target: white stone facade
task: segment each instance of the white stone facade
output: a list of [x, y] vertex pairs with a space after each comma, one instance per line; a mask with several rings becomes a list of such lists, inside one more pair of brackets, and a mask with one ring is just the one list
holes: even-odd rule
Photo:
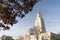
[[[23, 36], [22, 35], [22, 39], [20, 36], [19, 40], [57, 40], [58, 39], [57, 34], [52, 33], [50, 32], [46, 32], [45, 28], [44, 21], [41, 14], [39, 13], [38, 12], [37, 17], [35, 23], [35, 27], [31, 28], [28, 33]], [[17, 39], [18, 39], [18, 38], [17, 37]]]

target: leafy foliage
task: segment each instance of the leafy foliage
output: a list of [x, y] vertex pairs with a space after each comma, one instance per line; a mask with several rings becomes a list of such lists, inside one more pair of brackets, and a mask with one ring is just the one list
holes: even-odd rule
[[[25, 17], [25, 16], [28, 12], [32, 11], [33, 7], [38, 1], [39, 0], [0, 0], [0, 30], [2, 27], [5, 31], [6, 30], [11, 28], [7, 25], [11, 25], [12, 27], [12, 25], [17, 23], [16, 16], [17, 18], [17, 16], [21, 18]], [[2, 21], [2, 22], [1, 23], [1, 21]], [[5, 26], [6, 25], [8, 26]]]
[[3, 35], [0, 40], [14, 40], [12, 36], [9, 36]]
[[60, 33], [58, 33], [58, 40], [60, 40]]

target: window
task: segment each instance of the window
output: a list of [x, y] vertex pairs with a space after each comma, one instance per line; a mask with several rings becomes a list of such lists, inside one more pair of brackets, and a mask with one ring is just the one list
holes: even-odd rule
[[47, 38], [43, 40], [49, 40]]
[[50, 40], [48, 38], [44, 38], [44, 40]]

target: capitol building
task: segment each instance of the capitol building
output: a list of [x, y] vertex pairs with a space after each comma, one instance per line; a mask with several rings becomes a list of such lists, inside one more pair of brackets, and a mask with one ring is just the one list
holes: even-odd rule
[[17, 38], [16, 40], [57, 40], [58, 39], [58, 35], [54, 33], [50, 32], [46, 32], [44, 21], [42, 15], [39, 13], [38, 13], [36, 18], [34, 27], [30, 28], [30, 29], [27, 34], [24, 35]]

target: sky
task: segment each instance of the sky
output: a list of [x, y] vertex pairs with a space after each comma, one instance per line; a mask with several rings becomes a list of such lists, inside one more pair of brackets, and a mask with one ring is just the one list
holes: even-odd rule
[[40, 1], [37, 3], [36, 4], [31, 12], [30, 12], [22, 19], [18, 17], [17, 16], [18, 23], [13, 25], [13, 28], [12, 26], [10, 30], [2, 31], [4, 30], [0, 31], [0, 37], [3, 35], [11, 36], [16, 39], [17, 37], [25, 34], [28, 33], [29, 29], [33, 27], [35, 25], [35, 21], [37, 13], [40, 12], [41, 13], [45, 23], [45, 27], [47, 32], [51, 32], [56, 33], [56, 34], [60, 32], [60, 0], [44, 0]]

